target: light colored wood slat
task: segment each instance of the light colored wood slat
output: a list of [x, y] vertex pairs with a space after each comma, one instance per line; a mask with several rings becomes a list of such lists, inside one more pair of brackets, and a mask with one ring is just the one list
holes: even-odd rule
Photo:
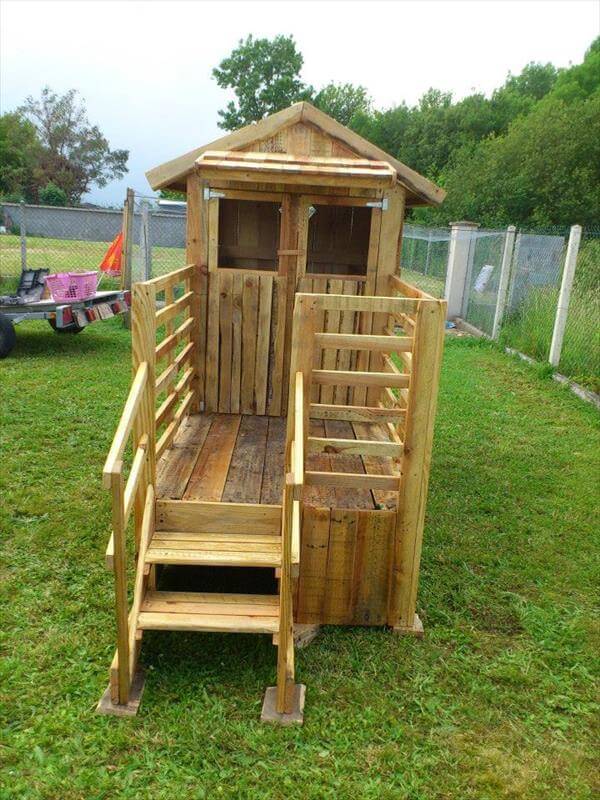
[[318, 486], [325, 485], [364, 489], [379, 489], [391, 491], [398, 491], [399, 478], [395, 476], [384, 476], [368, 474], [307, 471], [305, 473], [305, 483], [309, 486]]
[[169, 549], [150, 548], [147, 552], [146, 563], [154, 563], [176, 565], [222, 566], [259, 567], [278, 567], [281, 563], [281, 558], [278, 552], [250, 552], [236, 551], [232, 552], [217, 550], [211, 551], [188, 549]]
[[156, 327], [158, 327], [162, 325], [184, 311], [189, 308], [193, 298], [193, 292], [189, 291], [185, 293], [173, 303], [158, 310], [155, 315]]
[[146, 285], [154, 287], [155, 291], [159, 292], [164, 290], [168, 287], [173, 287], [187, 279], [191, 278], [195, 265], [191, 264], [162, 276], [157, 277], [148, 281], [144, 282]]
[[[181, 499], [190, 477], [197, 459], [198, 452], [202, 447], [213, 418], [209, 415], [193, 415], [183, 422], [173, 441], [172, 446], [157, 465], [157, 494], [159, 498]], [[188, 446], [193, 433], [194, 435], [193, 446]]]
[[149, 373], [147, 362], [143, 362], [138, 367], [133, 381], [107, 457], [103, 469], [103, 480], [105, 488], [111, 488], [111, 477], [118, 469], [137, 414], [141, 404]]
[[170, 418], [173, 411], [184, 390], [189, 386], [194, 376], [195, 372], [193, 367], [189, 367], [178, 382], [172, 391], [158, 409], [155, 416], [156, 427], [158, 427]]
[[168, 388], [168, 384], [177, 374], [183, 364], [190, 360], [196, 344], [192, 341], [186, 345], [173, 361], [156, 379], [155, 388], [156, 395], [159, 395]]
[[219, 313], [220, 340], [219, 357], [219, 395], [218, 408], [221, 413], [228, 413], [231, 409], [232, 349], [233, 351], [232, 334], [233, 300], [233, 274], [219, 274], [219, 294], [220, 298]]
[[[397, 464], [390, 458], [385, 458], [363, 455], [362, 460], [364, 465], [365, 471], [371, 474], [392, 475], [399, 475], [399, 469]], [[382, 441], [388, 441], [389, 439], [386, 431], [384, 431], [381, 425], [375, 424], [368, 424], [360, 422], [354, 422], [353, 428], [357, 437], [365, 438], [368, 437]], [[398, 491], [391, 492], [378, 490], [372, 490], [373, 499], [377, 508], [396, 508], [398, 501]]]
[[217, 632], [261, 633], [272, 634], [277, 632], [279, 625], [278, 618], [267, 616], [262, 617], [250, 616], [217, 615], [170, 613], [139, 613], [139, 627], [143, 630], [161, 630]]
[[173, 420], [165, 430], [156, 445], [156, 458], [160, 458], [167, 448], [170, 446], [183, 418], [188, 414], [195, 395], [191, 390], [185, 396], [175, 415]]
[[[354, 330], [356, 316], [356, 312], [350, 311], [342, 311], [339, 327], [339, 335], [347, 334], [351, 336]], [[335, 350], [337, 357], [336, 368], [343, 371], [350, 369], [352, 353], [347, 349], [343, 348]], [[335, 386], [333, 401], [336, 403], [348, 403], [349, 394], [352, 390], [345, 386]], [[356, 283], [346, 281], [343, 284], [343, 294], [350, 295], [356, 294]], [[337, 333], [332, 332], [334, 336]]]
[[156, 531], [152, 544], [160, 543], [159, 547], [168, 547], [171, 542], [180, 547], [183, 543], [199, 542], [203, 544], [212, 543], [212, 549], [219, 549], [219, 543], [241, 542], [245, 547], [249, 544], [260, 545], [265, 545], [268, 550], [279, 547], [280, 537], [269, 533], [257, 534], [253, 532], [248, 532], [249, 526], [245, 532], [238, 531], [231, 533], [221, 531], [217, 532], [193, 531]]
[[[284, 367], [284, 353], [286, 330], [287, 290], [288, 280], [287, 276], [277, 276], [274, 282], [274, 297], [273, 304], [276, 309], [276, 320], [273, 332], [273, 355], [271, 371], [271, 396], [269, 400], [268, 413], [272, 416], [277, 416], [281, 413], [282, 401], [282, 390]], [[280, 271], [282, 267], [280, 258]]]
[[[338, 333], [341, 319], [341, 312], [336, 309], [328, 309], [325, 314], [324, 328], [327, 332]], [[322, 366], [323, 370], [335, 370], [337, 363], [337, 350], [326, 349], [322, 355]], [[327, 385], [321, 387], [320, 394], [320, 400], [324, 403], [331, 403], [334, 399], [335, 385]], [[343, 284], [342, 280], [333, 280], [328, 282], [328, 293], [342, 296]]]
[[220, 501], [223, 492], [240, 425], [241, 417], [236, 415], [216, 415], [200, 453], [184, 495], [185, 500], [192, 499], [210, 501]]
[[413, 285], [406, 282], [396, 275], [390, 275], [390, 285], [392, 289], [398, 291], [401, 295], [412, 298], [428, 300], [438, 302], [437, 298], [436, 298]]
[[268, 275], [262, 275], [259, 280], [259, 303], [258, 326], [256, 353], [255, 383], [256, 413], [262, 415], [266, 413], [267, 388], [269, 365], [269, 352], [271, 328], [271, 314], [273, 298], [273, 277]]
[[180, 540], [170, 536], [166, 538], [155, 536], [152, 541], [151, 550], [208, 552], [256, 554], [279, 554], [281, 550], [279, 538], [270, 536], [270, 543], [247, 541], [243, 535], [233, 535], [228, 539], [210, 540], [206, 541], [200, 536], [193, 539]]
[[406, 372], [398, 367], [391, 357], [384, 353], [385, 354], [381, 354], [384, 366], [393, 374], [398, 375], [404, 375], [409, 376], [409, 373]]
[[405, 374], [400, 374], [373, 372], [356, 372], [332, 370], [313, 370], [312, 375], [313, 381], [320, 384], [331, 385], [359, 385], [389, 387], [407, 387], [409, 383], [409, 376]]
[[255, 411], [255, 378], [259, 293], [259, 280], [257, 276], [247, 275], [244, 279], [243, 295], [242, 344], [241, 408], [242, 413], [252, 415]]
[[158, 361], [168, 355], [184, 337], [190, 336], [190, 330], [196, 322], [195, 317], [189, 317], [169, 336], [168, 336], [156, 346], [156, 360]]
[[231, 413], [240, 413], [240, 397], [242, 362], [242, 303], [243, 277], [238, 269], [233, 277], [233, 297], [232, 320], [232, 353], [231, 376]]
[[281, 505], [233, 503], [207, 502], [203, 501], [157, 500], [157, 529], [171, 531], [194, 531], [201, 530], [205, 533], [246, 533], [250, 531], [256, 534], [280, 535], [281, 523]]
[[208, 278], [208, 309], [206, 355], [206, 381], [205, 388], [206, 410], [213, 412], [218, 410], [219, 366], [219, 309], [220, 305], [219, 288], [219, 272], [210, 271]]
[[315, 344], [322, 348], [331, 348], [361, 350], [375, 350], [385, 352], [398, 352], [411, 350], [413, 341], [411, 337], [388, 335], [378, 335], [339, 333], [315, 333]]
[[301, 517], [300, 500], [293, 500], [292, 519], [291, 542], [291, 551], [290, 556], [292, 565], [298, 565], [300, 561], [301, 522]]
[[[331, 294], [321, 294], [313, 296], [314, 303], [326, 310], [351, 311], [387, 314], [414, 314], [420, 301], [408, 298], [376, 296], [346, 295], [329, 293]], [[298, 293], [297, 298], [302, 297], [304, 293]]]
[[129, 475], [125, 486], [124, 495], [124, 525], [127, 525], [133, 506], [134, 500], [139, 487], [145, 465], [148, 442], [148, 436], [144, 435], [140, 440], [134, 455]]
[[136, 667], [138, 650], [136, 646], [137, 630], [137, 622], [147, 581], [144, 568], [146, 550], [154, 532], [155, 491], [153, 485], [149, 484], [146, 489], [137, 566], [134, 587], [132, 606], [129, 619], [129, 671], [130, 681], [133, 680]]
[[294, 422], [294, 432], [292, 466], [295, 486], [294, 493], [304, 484], [304, 448], [306, 435], [304, 428], [304, 384], [302, 372], [298, 371], [295, 376]]
[[307, 442], [307, 447], [310, 452], [325, 452], [333, 455], [333, 453], [383, 456], [397, 458], [401, 456], [403, 448], [401, 444], [394, 442], [386, 441], [388, 442], [366, 440], [333, 438], [308, 437]]
[[242, 595], [218, 593], [168, 592], [158, 591], [146, 593], [141, 610], [146, 613], [160, 613], [212, 615], [238, 615], [254, 617], [259, 616], [278, 618], [279, 614], [279, 604], [277, 595]]
[[300, 574], [298, 583], [297, 606], [297, 621], [303, 623], [318, 623], [322, 622], [327, 570], [327, 561], [330, 531], [330, 510], [326, 508], [317, 508], [305, 507], [304, 512], [301, 548]]
[[242, 416], [239, 429], [221, 498], [223, 503], [236, 502], [242, 502], [259, 503], [260, 498], [266, 452], [268, 427], [269, 419], [265, 416]]
[[318, 419], [344, 420], [352, 422], [397, 422], [404, 419], [406, 415], [406, 410], [398, 408], [388, 408], [357, 406], [352, 406], [321, 404], [311, 404], [309, 412], [311, 418]]

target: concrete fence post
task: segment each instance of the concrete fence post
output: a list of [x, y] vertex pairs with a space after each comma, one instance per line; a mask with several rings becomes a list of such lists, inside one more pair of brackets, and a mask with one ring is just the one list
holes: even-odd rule
[[497, 340], [501, 330], [508, 292], [509, 280], [515, 241], [516, 230], [515, 226], [510, 225], [507, 229], [505, 238], [497, 297], [492, 333], [492, 339]]
[[462, 315], [463, 302], [465, 291], [473, 234], [479, 227], [478, 223], [466, 221], [450, 222], [451, 230], [444, 298], [447, 302], [447, 319], [453, 319]]
[[25, 271], [27, 267], [27, 261], [26, 250], [27, 246], [26, 241], [26, 210], [24, 201], [21, 201], [20, 206], [19, 220], [20, 238], [21, 270]]
[[578, 225], [572, 225], [570, 232], [556, 314], [549, 356], [549, 361], [552, 366], [558, 367], [560, 360], [563, 341], [569, 306], [570, 297], [582, 232], [582, 227]]

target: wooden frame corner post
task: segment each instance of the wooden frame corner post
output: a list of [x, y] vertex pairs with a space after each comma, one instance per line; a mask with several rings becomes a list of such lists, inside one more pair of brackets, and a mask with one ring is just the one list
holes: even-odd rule
[[388, 605], [388, 624], [401, 633], [420, 634], [423, 630], [415, 613], [419, 572], [436, 406], [443, 348], [446, 307], [445, 301], [421, 300], [416, 314], [412, 370], [410, 380], [400, 486], [395, 537], [395, 547]]

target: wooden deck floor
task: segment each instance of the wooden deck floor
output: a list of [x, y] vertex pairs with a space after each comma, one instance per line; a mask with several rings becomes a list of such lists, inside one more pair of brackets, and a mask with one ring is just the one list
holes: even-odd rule
[[[222, 414], [200, 414], [191, 416], [181, 428], [172, 447], [158, 463], [157, 494], [162, 498], [277, 505], [282, 500], [284, 469], [285, 419], [280, 417]], [[304, 503], [317, 507], [370, 509], [395, 507], [396, 493], [326, 487], [306, 487]], [[391, 459], [353, 455], [326, 454], [308, 454], [307, 469], [323, 471], [393, 474]], [[339, 438], [374, 438], [374, 426], [337, 421], [311, 420], [311, 435]]]

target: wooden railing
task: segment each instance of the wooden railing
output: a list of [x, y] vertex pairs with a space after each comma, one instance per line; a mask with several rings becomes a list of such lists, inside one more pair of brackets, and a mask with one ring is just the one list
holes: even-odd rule
[[[141, 559], [153, 531], [154, 503], [154, 477], [151, 462], [153, 448], [152, 433], [153, 422], [151, 406], [152, 387], [149, 381], [149, 368], [147, 362], [141, 362], [138, 367], [103, 470], [103, 483], [110, 490], [112, 501], [112, 532], [106, 554], [107, 566], [114, 571], [117, 626], [117, 649], [110, 673], [111, 696], [114, 703], [126, 704], [137, 661], [137, 644], [135, 634], [136, 621], [142, 594], [142, 588], [137, 577], [132, 612], [128, 612], [127, 581], [127, 530], [130, 517], [134, 513], [135, 549]], [[133, 438], [133, 455], [128, 477], [124, 477], [124, 454], [130, 438]]]
[[[196, 311], [198, 294], [194, 285], [197, 270], [190, 265], [169, 274], [132, 286], [132, 344], [133, 382], [103, 470], [103, 480], [112, 497], [112, 532], [106, 553], [106, 566], [114, 572], [117, 620], [117, 649], [110, 673], [111, 696], [114, 703], [127, 704], [139, 647], [137, 633], [137, 619], [145, 585], [150, 576], [144, 571], [144, 555], [153, 533], [156, 477], [156, 462], [171, 444], [184, 418], [197, 406], [196, 380], [198, 373], [196, 361], [199, 316]], [[127, 595], [127, 527], [133, 512], [134, 536], [137, 568], [132, 607], [129, 613]], [[124, 452], [132, 438], [132, 457], [128, 477], [124, 477]]]
[[[365, 472], [323, 472], [307, 469], [303, 473], [303, 485], [365, 489], [397, 493], [397, 528], [388, 615], [388, 624], [409, 630], [413, 626], [433, 427], [444, 333], [445, 303], [392, 276], [390, 297], [298, 293], [295, 302], [290, 375], [302, 374], [304, 405], [304, 441], [306, 453], [355, 454], [363, 456]], [[312, 437], [308, 429], [309, 418], [360, 423], [366, 438]], [[328, 313], [356, 312], [358, 316], [358, 333], [338, 333], [316, 330], [317, 320], [326, 325]], [[351, 403], [311, 402], [311, 387], [315, 385], [354, 387]], [[338, 352], [327, 360], [332, 369], [314, 367], [327, 361], [318, 357], [318, 349]], [[288, 445], [294, 439], [291, 404], [288, 416]], [[349, 350], [357, 354], [350, 361], [357, 369], [348, 369], [349, 358], [338, 355]], [[392, 469], [384, 469], [378, 457], [390, 457]]]

